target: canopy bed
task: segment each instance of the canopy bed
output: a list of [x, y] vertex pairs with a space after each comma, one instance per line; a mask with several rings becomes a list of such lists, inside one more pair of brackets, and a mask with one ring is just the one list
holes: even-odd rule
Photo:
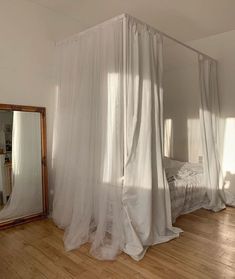
[[[179, 236], [181, 229], [172, 226], [172, 221], [180, 214], [202, 207], [216, 211], [223, 209], [226, 203], [223, 193], [223, 180], [218, 151], [218, 121], [219, 113], [216, 77], [216, 61], [204, 54], [197, 52], [200, 78], [200, 108], [199, 106], [203, 155], [203, 165], [183, 165], [191, 178], [189, 169], [194, 169], [195, 179], [191, 179], [193, 197], [187, 194], [188, 205], [172, 215], [172, 197], [178, 198], [168, 174], [171, 168], [164, 158], [164, 144], [163, 140], [164, 128], [163, 102], [164, 90], [163, 82], [164, 68], [163, 52], [165, 46], [163, 42], [165, 37], [175, 40], [153, 28], [128, 15], [122, 15], [81, 33], [57, 43], [57, 84], [56, 125], [53, 150], [54, 163], [53, 167], [55, 171], [54, 180], [55, 192], [53, 210], [53, 219], [59, 227], [65, 229], [65, 250], [76, 249], [86, 242], [91, 241], [91, 254], [99, 259], [114, 259], [122, 251], [139, 261], [149, 246], [169, 241]], [[200, 192], [195, 194], [194, 189], [203, 185]], [[178, 162], [178, 170], [183, 167]]]

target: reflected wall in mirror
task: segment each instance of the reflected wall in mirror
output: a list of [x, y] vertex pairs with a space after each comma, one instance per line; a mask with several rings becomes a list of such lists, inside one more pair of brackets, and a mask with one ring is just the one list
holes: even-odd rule
[[46, 157], [46, 129], [45, 108], [23, 106], [5, 105], [0, 105], [0, 228], [5, 228], [17, 224], [27, 222], [47, 216], [47, 180]]

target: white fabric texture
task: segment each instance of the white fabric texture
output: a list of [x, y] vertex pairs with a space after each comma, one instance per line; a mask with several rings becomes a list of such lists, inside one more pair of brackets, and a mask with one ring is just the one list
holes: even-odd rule
[[170, 189], [172, 218], [173, 224], [178, 216], [189, 213], [201, 208], [205, 208], [208, 204], [209, 201], [207, 197], [207, 187], [205, 183], [205, 179], [203, 173], [203, 168], [202, 164], [185, 162], [176, 161], [168, 158], [164, 158], [164, 163], [166, 174]]
[[42, 183], [41, 160], [41, 138], [40, 117], [40, 113], [26, 112], [21, 112], [15, 111], [13, 115], [12, 151], [12, 192], [8, 202], [0, 212], [0, 220], [8, 219], [32, 215], [43, 211], [42, 192]]
[[206, 58], [199, 55], [199, 67], [200, 89], [200, 121], [202, 141], [203, 151], [203, 166], [204, 170], [205, 182], [207, 186], [207, 193], [210, 203], [207, 208], [217, 212], [225, 207], [224, 182], [220, 159], [219, 148], [219, 102], [217, 82], [217, 66], [215, 61]]
[[92, 241], [91, 254], [100, 259], [113, 259], [122, 248], [124, 241], [123, 236], [121, 199], [122, 195], [123, 157], [123, 105], [122, 101], [123, 77], [122, 73], [123, 63], [122, 51], [123, 47], [123, 29], [122, 20], [117, 19], [110, 23], [98, 26], [72, 39], [57, 46], [58, 56], [58, 107], [56, 123], [55, 164], [55, 192], [53, 210], [53, 219], [58, 226], [65, 229], [65, 249], [69, 250], [77, 248], [88, 241]]
[[146, 247], [173, 239], [179, 235], [180, 230], [172, 227], [169, 186], [166, 180], [163, 164], [163, 97], [162, 78], [163, 68], [162, 39], [161, 35], [151, 28], [131, 18], [127, 18], [127, 53], [126, 57], [127, 61], [126, 128], [126, 161], [124, 177], [123, 200], [123, 205], [127, 220], [131, 220], [131, 222], [126, 221], [124, 227], [126, 238], [126, 242], [125, 251], [137, 260], [141, 259], [144, 255]]
[[[169, 189], [166, 180], [162, 164], [162, 90], [161, 86], [162, 64], [162, 45], [161, 36], [140, 23], [136, 24], [134, 19], [125, 16], [125, 25], [123, 17], [115, 19], [107, 23], [100, 25], [57, 45], [58, 91], [58, 103], [54, 152], [55, 190], [53, 210], [53, 219], [58, 226], [65, 229], [65, 246], [67, 250], [75, 249], [84, 243], [91, 241], [91, 254], [99, 259], [114, 259], [120, 251], [124, 251], [138, 261], [142, 258], [147, 246], [167, 241], [179, 235], [179, 229], [173, 228], [171, 222]], [[123, 95], [128, 96], [124, 100]]]

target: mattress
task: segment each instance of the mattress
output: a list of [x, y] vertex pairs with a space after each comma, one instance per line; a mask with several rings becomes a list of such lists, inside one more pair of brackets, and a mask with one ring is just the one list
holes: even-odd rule
[[171, 202], [172, 221], [174, 223], [177, 217], [184, 214], [192, 212], [205, 206], [208, 204], [207, 191], [204, 180], [203, 169], [202, 165], [193, 163], [176, 161], [168, 158], [164, 158], [164, 163], [166, 174], [170, 190]]

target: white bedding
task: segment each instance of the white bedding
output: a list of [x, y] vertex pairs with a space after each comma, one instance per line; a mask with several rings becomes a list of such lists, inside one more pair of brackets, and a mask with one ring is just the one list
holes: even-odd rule
[[175, 222], [176, 218], [181, 215], [194, 211], [207, 205], [208, 201], [204, 179], [203, 172], [203, 168], [201, 164], [190, 163], [186, 162], [181, 162], [167, 158], [164, 158], [164, 164], [167, 178], [170, 190], [171, 200], [172, 221]]

